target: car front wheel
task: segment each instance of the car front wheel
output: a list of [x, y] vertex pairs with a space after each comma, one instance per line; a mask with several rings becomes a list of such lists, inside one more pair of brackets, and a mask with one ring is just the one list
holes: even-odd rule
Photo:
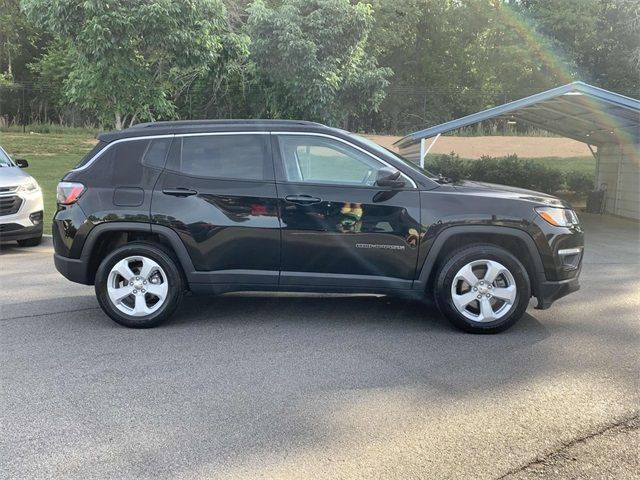
[[140, 243], [132, 243], [121, 247], [110, 253], [101, 263], [96, 273], [95, 288], [98, 301], [104, 312], [119, 324], [133, 328], [148, 328], [157, 326], [173, 314], [180, 302], [183, 292], [183, 282], [178, 266], [170, 253], [152, 244]]
[[477, 333], [497, 333], [510, 327], [523, 315], [528, 305], [531, 291], [530, 281], [526, 269], [518, 259], [504, 249], [492, 245], [479, 244], [468, 246], [454, 252], [445, 259], [437, 275], [435, 295], [437, 304], [442, 313], [456, 326], [468, 332]]

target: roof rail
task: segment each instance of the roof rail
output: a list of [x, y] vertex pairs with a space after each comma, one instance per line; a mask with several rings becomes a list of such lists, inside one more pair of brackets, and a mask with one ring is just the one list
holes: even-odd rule
[[162, 121], [157, 121], [140, 123], [128, 128], [134, 129], [143, 128], [165, 127], [180, 126], [185, 127], [192, 126], [215, 125], [226, 124], [231, 125], [272, 124], [270, 123], [279, 124], [317, 125], [322, 125], [315, 122], [299, 120], [262, 119], [205, 119], [203, 120], [184, 120]]

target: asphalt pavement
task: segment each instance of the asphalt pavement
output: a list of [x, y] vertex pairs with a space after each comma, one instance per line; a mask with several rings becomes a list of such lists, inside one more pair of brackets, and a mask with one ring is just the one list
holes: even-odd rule
[[183, 479], [238, 478], [352, 478], [417, 479], [638, 478], [638, 446], [640, 303], [640, 236], [638, 223], [611, 217], [581, 215], [587, 230], [582, 289], [543, 312], [530, 308], [524, 318], [509, 331], [493, 336], [469, 335], [453, 329], [438, 313], [417, 302], [371, 296], [232, 295], [215, 298], [186, 298], [178, 314], [164, 326], [150, 330], [129, 330], [114, 323], [99, 310], [92, 288], [69, 283], [54, 270], [50, 240], [35, 248], [2, 247], [0, 258], [0, 478], [172, 478]]

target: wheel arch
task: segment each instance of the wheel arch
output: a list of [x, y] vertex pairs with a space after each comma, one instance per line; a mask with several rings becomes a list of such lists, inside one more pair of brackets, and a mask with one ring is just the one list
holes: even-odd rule
[[111, 250], [129, 242], [138, 240], [155, 242], [159, 243], [174, 254], [185, 277], [194, 271], [193, 264], [182, 241], [176, 232], [170, 228], [165, 226], [128, 222], [108, 222], [96, 226], [89, 232], [83, 246], [81, 256], [81, 264], [85, 265], [84, 284], [94, 284], [96, 271], [101, 260]]
[[541, 279], [544, 275], [544, 269], [539, 252], [532, 237], [525, 231], [510, 227], [492, 226], [454, 226], [445, 229], [436, 237], [428, 252], [413, 288], [429, 292], [433, 291], [433, 286], [437, 272], [442, 262], [448, 254], [464, 246], [479, 243], [488, 243], [505, 249], [521, 261], [525, 267], [531, 283], [533, 296], [537, 296]]

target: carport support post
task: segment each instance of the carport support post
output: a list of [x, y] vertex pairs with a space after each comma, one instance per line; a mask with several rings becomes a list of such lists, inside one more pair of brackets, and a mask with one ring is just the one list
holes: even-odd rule
[[437, 141], [440, 137], [442, 133], [438, 133], [430, 144], [428, 148], [426, 148], [426, 139], [424, 138], [421, 139], [420, 148], [420, 153], [419, 166], [424, 169], [424, 165], [426, 156]]

